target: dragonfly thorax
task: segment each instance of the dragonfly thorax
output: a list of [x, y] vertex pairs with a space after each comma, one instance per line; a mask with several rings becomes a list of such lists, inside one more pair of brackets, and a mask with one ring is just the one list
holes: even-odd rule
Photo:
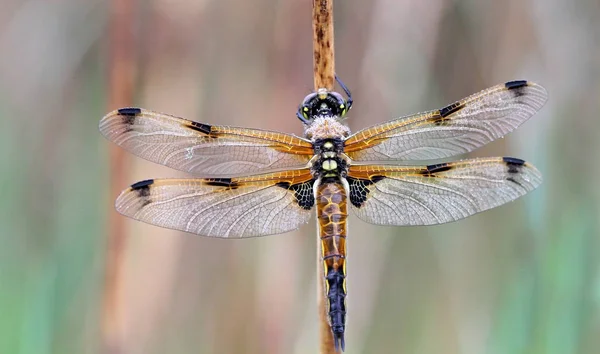
[[348, 169], [346, 160], [342, 157], [343, 149], [343, 141], [340, 139], [321, 139], [314, 142], [315, 157], [315, 161], [312, 166], [311, 171], [314, 176], [327, 178], [340, 176], [345, 177]]

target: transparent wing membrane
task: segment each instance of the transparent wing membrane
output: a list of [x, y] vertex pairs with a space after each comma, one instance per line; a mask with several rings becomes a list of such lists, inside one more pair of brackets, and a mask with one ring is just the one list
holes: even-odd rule
[[137, 108], [126, 108], [111, 112], [100, 121], [100, 130], [105, 137], [138, 156], [169, 167], [204, 177], [217, 177], [247, 175], [294, 169], [304, 168], [313, 154], [312, 144], [307, 140], [291, 135], [269, 131], [202, 124], [173, 116]]
[[425, 160], [444, 158], [472, 151], [511, 132], [528, 119], [543, 106], [547, 98], [547, 94], [544, 88], [534, 83], [525, 81], [514, 81], [495, 86], [463, 99], [441, 109], [404, 117], [362, 130], [349, 137], [345, 142], [345, 151], [354, 161]]
[[511, 158], [483, 158], [419, 167], [408, 167], [377, 165], [351, 166], [348, 177], [352, 207], [359, 218], [367, 222], [380, 225], [432, 225], [456, 221], [514, 200], [539, 186], [542, 180], [541, 175], [535, 167], [519, 159]]
[[122, 192], [116, 202], [116, 209], [122, 214], [135, 219], [159, 226], [211, 237], [236, 238], [261, 236], [288, 232], [296, 229], [308, 221], [314, 201], [312, 189], [312, 177], [308, 170], [236, 179], [229, 178], [207, 179], [171, 179], [151, 180], [139, 182]]

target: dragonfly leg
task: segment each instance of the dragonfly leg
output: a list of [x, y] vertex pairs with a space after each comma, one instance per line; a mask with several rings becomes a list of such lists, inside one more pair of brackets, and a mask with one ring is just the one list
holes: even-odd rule
[[352, 96], [350, 91], [347, 87], [336, 74], [335, 77], [335, 78], [338, 83], [342, 88], [346, 94], [348, 98], [346, 103], [347, 105], [347, 110], [351, 110], [350, 109], [352, 106], [353, 101]]

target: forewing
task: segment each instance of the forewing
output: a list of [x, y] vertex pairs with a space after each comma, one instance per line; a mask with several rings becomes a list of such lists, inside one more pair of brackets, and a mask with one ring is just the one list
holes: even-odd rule
[[532, 82], [522, 81], [512, 81], [485, 90], [438, 110], [418, 114], [391, 121], [359, 131], [348, 138], [345, 142], [345, 152], [356, 161], [419, 160], [439, 159], [469, 152], [509, 133], [528, 119], [543, 106], [547, 98], [547, 94], [544, 88]]
[[151, 180], [139, 182], [122, 192], [116, 202], [116, 208], [121, 214], [147, 223], [163, 227], [211, 237], [236, 238], [261, 236], [282, 233], [295, 230], [308, 221], [314, 201], [312, 188], [313, 180], [308, 169], [244, 178], [192, 179], [173, 179]]
[[382, 225], [431, 225], [452, 222], [495, 207], [516, 199], [539, 186], [542, 180], [541, 174], [534, 166], [519, 159], [504, 157], [506, 158], [487, 158], [466, 160], [420, 167], [401, 167], [378, 165], [351, 166], [347, 178], [350, 189], [350, 199], [355, 213], [363, 220], [370, 223]]
[[306, 167], [307, 163], [313, 154], [312, 144], [307, 140], [288, 134], [252, 129], [202, 124], [173, 116], [137, 108], [125, 108], [108, 113], [100, 122], [100, 130], [106, 138], [136, 155], [156, 163], [204, 177], [217, 177], [256, 174]]

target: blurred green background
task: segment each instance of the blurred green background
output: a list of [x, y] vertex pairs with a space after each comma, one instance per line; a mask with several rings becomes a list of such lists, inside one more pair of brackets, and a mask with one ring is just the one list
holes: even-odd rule
[[[516, 156], [532, 162], [544, 173], [544, 183], [538, 190], [510, 204], [453, 224], [414, 228], [374, 227], [351, 217], [349, 241], [347, 353], [541, 354], [600, 353], [600, 162], [600, 3], [596, 0], [507, 0], [503, 1], [449, 0], [344, 0], [335, 3], [336, 71], [353, 92], [355, 103], [348, 122], [353, 130], [407, 114], [436, 108], [497, 83], [523, 78], [543, 84], [549, 92], [549, 101], [539, 114], [507, 137], [478, 150], [470, 156]], [[112, 204], [117, 194], [110, 190], [109, 144], [97, 131], [98, 120], [112, 108], [108, 102], [111, 2], [96, 0], [0, 0], [0, 354], [100, 353], [103, 285], [109, 220], [116, 220]], [[120, 304], [116, 328], [123, 353], [316, 353], [317, 347], [315, 228], [313, 222], [290, 234], [237, 241], [197, 237], [126, 220], [127, 231], [117, 297]], [[213, 124], [225, 124], [302, 133], [294, 112], [302, 98], [312, 90], [311, 2], [306, 0], [159, 0], [136, 2], [131, 22], [136, 56], [135, 105]], [[183, 175], [174, 171], [127, 155], [127, 182], [118, 189], [142, 179]]]

